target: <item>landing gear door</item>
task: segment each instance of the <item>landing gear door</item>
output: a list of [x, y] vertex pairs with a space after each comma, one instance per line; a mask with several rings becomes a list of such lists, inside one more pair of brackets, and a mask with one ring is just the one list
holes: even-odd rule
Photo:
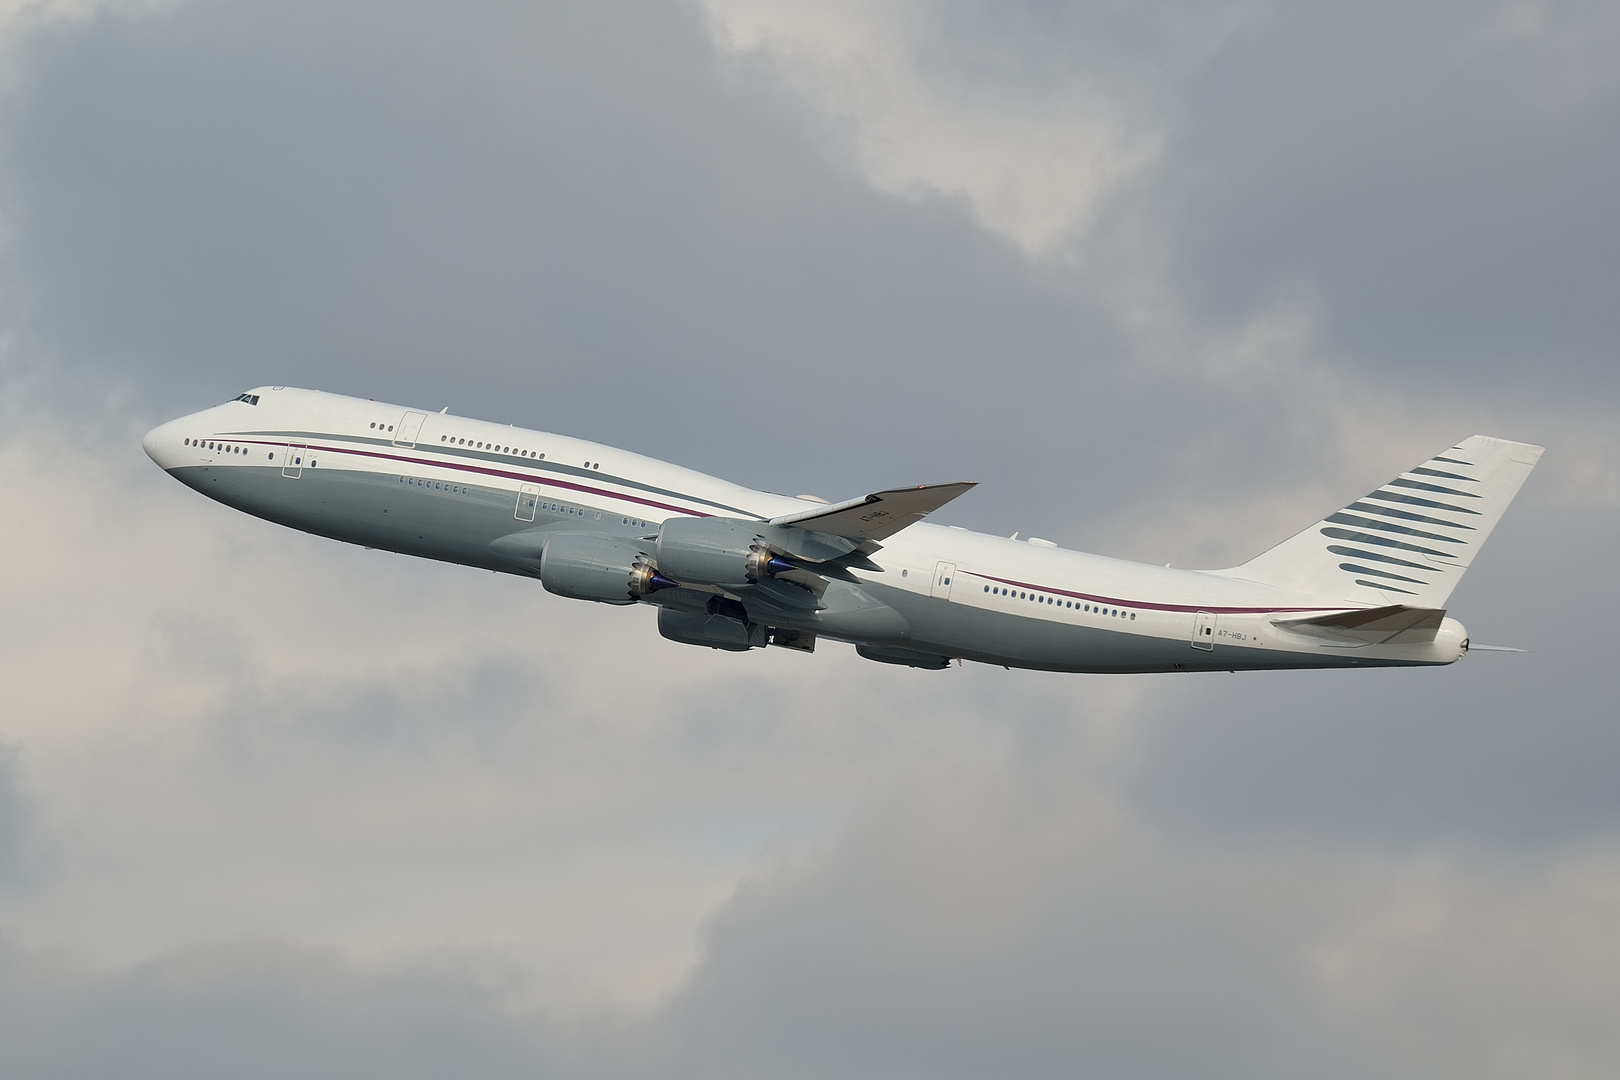
[[942, 561], [938, 563], [931, 587], [930, 596], [949, 600], [951, 589], [952, 581], [956, 573], [956, 564]]
[[515, 511], [516, 520], [531, 522], [535, 520], [539, 493], [538, 486], [530, 484], [521, 484], [518, 494]]
[[414, 412], [407, 412], [398, 424], [396, 434], [393, 444], [397, 446], [412, 447], [415, 443], [426, 418], [425, 414]]
[[282, 476], [292, 478], [299, 478], [303, 464], [302, 458], [307, 454], [306, 446], [298, 444], [287, 444], [282, 451], [283, 457]]
[[1200, 610], [1195, 617], [1194, 629], [1191, 644], [1193, 648], [1209, 651], [1213, 650], [1218, 615]]

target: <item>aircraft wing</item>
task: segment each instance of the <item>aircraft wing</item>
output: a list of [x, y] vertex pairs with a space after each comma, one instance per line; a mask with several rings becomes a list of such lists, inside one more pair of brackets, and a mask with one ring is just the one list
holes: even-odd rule
[[798, 528], [847, 539], [877, 541], [897, 533], [977, 485], [973, 482], [957, 482], [882, 491], [837, 504], [822, 506], [772, 519], [770, 525]]

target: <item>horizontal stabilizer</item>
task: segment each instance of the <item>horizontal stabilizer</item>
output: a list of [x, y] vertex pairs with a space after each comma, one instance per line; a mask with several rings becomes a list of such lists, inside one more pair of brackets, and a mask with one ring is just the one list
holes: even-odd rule
[[959, 482], [882, 491], [860, 498], [771, 519], [770, 525], [790, 526], [855, 540], [880, 540], [899, 532], [975, 486], [974, 482]]
[[1274, 619], [1272, 624], [1282, 629], [1340, 641], [1346, 645], [1408, 644], [1433, 642], [1446, 614], [1444, 609], [1418, 608], [1401, 605], [1388, 606], [1351, 610], [1307, 618]]

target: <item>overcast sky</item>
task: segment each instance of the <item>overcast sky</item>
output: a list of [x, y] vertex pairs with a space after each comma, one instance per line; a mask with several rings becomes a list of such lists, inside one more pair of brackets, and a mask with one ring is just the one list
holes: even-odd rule
[[[1620, 8], [1610, 3], [971, 2], [187, 0], [0, 0], [0, 894], [0, 1072], [9, 1077], [1214, 1077], [1611, 1077], [1620, 1072], [1620, 745], [1612, 615], [1620, 599]], [[310, 386], [595, 438], [772, 490], [841, 498], [900, 483], [979, 480], [941, 521], [1163, 564], [1233, 565], [1469, 433], [1545, 444], [1549, 451], [1451, 602], [1476, 641], [1529, 648], [1428, 671], [1119, 677], [888, 669], [831, 643], [814, 655], [718, 654], [660, 640], [650, 614], [563, 601], [527, 582], [320, 541], [233, 513], [164, 477], [138, 448], [147, 428], [267, 382]]]

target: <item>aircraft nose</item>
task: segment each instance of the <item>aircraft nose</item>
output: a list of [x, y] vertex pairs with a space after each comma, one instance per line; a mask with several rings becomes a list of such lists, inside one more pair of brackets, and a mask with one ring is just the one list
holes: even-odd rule
[[175, 439], [174, 434], [176, 422], [172, 421], [153, 428], [142, 438], [142, 447], [146, 454], [160, 467], [169, 470], [175, 465]]

